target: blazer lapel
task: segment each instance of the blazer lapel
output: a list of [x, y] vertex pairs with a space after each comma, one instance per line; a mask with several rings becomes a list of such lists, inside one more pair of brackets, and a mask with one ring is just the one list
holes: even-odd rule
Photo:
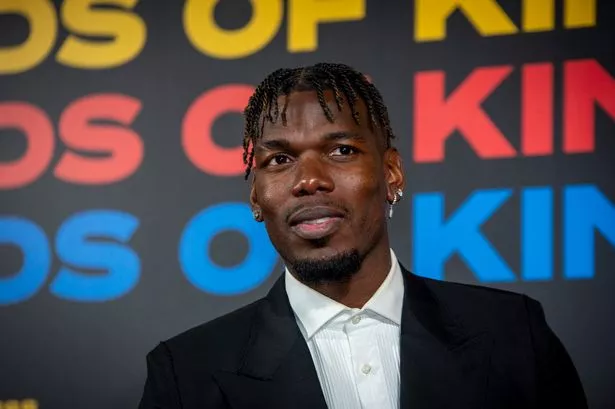
[[[484, 404], [490, 358], [493, 342], [489, 333], [468, 330], [459, 319], [438, 300], [422, 278], [414, 275], [402, 267], [404, 277], [405, 293], [402, 312], [400, 355], [400, 408], [456, 408], [480, 408]], [[326, 409], [326, 404], [308, 347], [299, 330], [287, 297], [282, 276], [276, 283], [255, 314], [249, 339], [241, 365], [236, 371], [218, 371], [215, 376], [232, 409], [283, 408]]]
[[214, 375], [233, 409], [254, 408], [303, 408], [326, 409], [326, 405], [312, 359], [307, 345], [297, 325], [285, 291], [283, 275], [273, 287], [257, 312], [253, 322], [250, 337], [241, 366], [235, 371], [221, 371]]
[[473, 333], [464, 328], [461, 322], [439, 301], [428, 287], [424, 279], [414, 275], [401, 267], [404, 274], [405, 294], [402, 313], [400, 356], [400, 374], [401, 378], [400, 397], [400, 408], [480, 408], [485, 398], [489, 359], [493, 344], [490, 334], [483, 332]]

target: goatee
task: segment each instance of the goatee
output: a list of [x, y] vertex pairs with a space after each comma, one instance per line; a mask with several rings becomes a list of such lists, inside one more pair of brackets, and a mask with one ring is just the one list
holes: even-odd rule
[[363, 260], [357, 249], [341, 253], [331, 257], [319, 259], [297, 259], [288, 264], [299, 280], [307, 284], [315, 284], [341, 282], [347, 281], [355, 274], [359, 271]]

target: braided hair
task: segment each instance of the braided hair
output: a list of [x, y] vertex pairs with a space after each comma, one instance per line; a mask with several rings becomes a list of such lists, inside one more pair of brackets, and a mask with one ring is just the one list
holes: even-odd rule
[[[376, 88], [363, 74], [344, 64], [320, 63], [312, 66], [279, 69], [268, 75], [258, 86], [250, 98], [247, 106], [244, 111], [245, 123], [243, 145], [244, 150], [243, 160], [246, 167], [245, 176], [247, 180], [253, 166], [254, 154], [254, 145], [262, 136], [265, 120], [274, 123], [280, 119], [285, 126], [287, 122], [286, 111], [290, 92], [315, 91], [319, 102], [327, 119], [333, 123], [333, 114], [326, 102], [324, 94], [326, 90], [333, 92], [338, 110], [342, 110], [345, 99], [347, 103], [354, 121], [358, 125], [360, 121], [357, 105], [360, 99], [365, 105], [369, 116], [368, 121], [370, 128], [376, 127], [380, 129], [385, 139], [385, 145], [388, 149], [394, 136], [389, 120], [388, 112], [380, 93]], [[279, 96], [286, 96], [284, 106], [280, 108], [278, 101]]]

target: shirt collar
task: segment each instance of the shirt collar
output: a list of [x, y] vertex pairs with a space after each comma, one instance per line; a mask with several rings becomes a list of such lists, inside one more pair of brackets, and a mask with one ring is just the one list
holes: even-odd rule
[[391, 248], [391, 268], [386, 278], [375, 293], [361, 309], [352, 309], [331, 299], [300, 282], [285, 267], [285, 285], [290, 304], [300, 324], [301, 330], [306, 339], [310, 338], [329, 321], [343, 311], [362, 311], [369, 310], [391, 321], [397, 325], [401, 324], [402, 307], [404, 294], [404, 286], [402, 274], [396, 255]]

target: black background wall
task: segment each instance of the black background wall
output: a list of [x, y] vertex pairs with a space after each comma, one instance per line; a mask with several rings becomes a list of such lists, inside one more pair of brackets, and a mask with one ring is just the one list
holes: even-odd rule
[[377, 1], [352, 0], [172, 1], [0, 0], [0, 401], [3, 408], [135, 408], [145, 377], [145, 354], [160, 341], [263, 296], [283, 269], [262, 227], [251, 220], [241, 158], [242, 119], [239, 114], [254, 86], [273, 69], [325, 61], [347, 63], [368, 74], [386, 98], [409, 185], [390, 225], [393, 247], [403, 265], [422, 275], [453, 281], [474, 283], [526, 293], [543, 303], [549, 322], [565, 344], [579, 370], [592, 408], [615, 407], [611, 383], [615, 375], [613, 272], [615, 236], [614, 129], [615, 108], [614, 9], [610, 2], [597, 0], [523, 1], [466, 0], [457, 10], [453, 0]]

